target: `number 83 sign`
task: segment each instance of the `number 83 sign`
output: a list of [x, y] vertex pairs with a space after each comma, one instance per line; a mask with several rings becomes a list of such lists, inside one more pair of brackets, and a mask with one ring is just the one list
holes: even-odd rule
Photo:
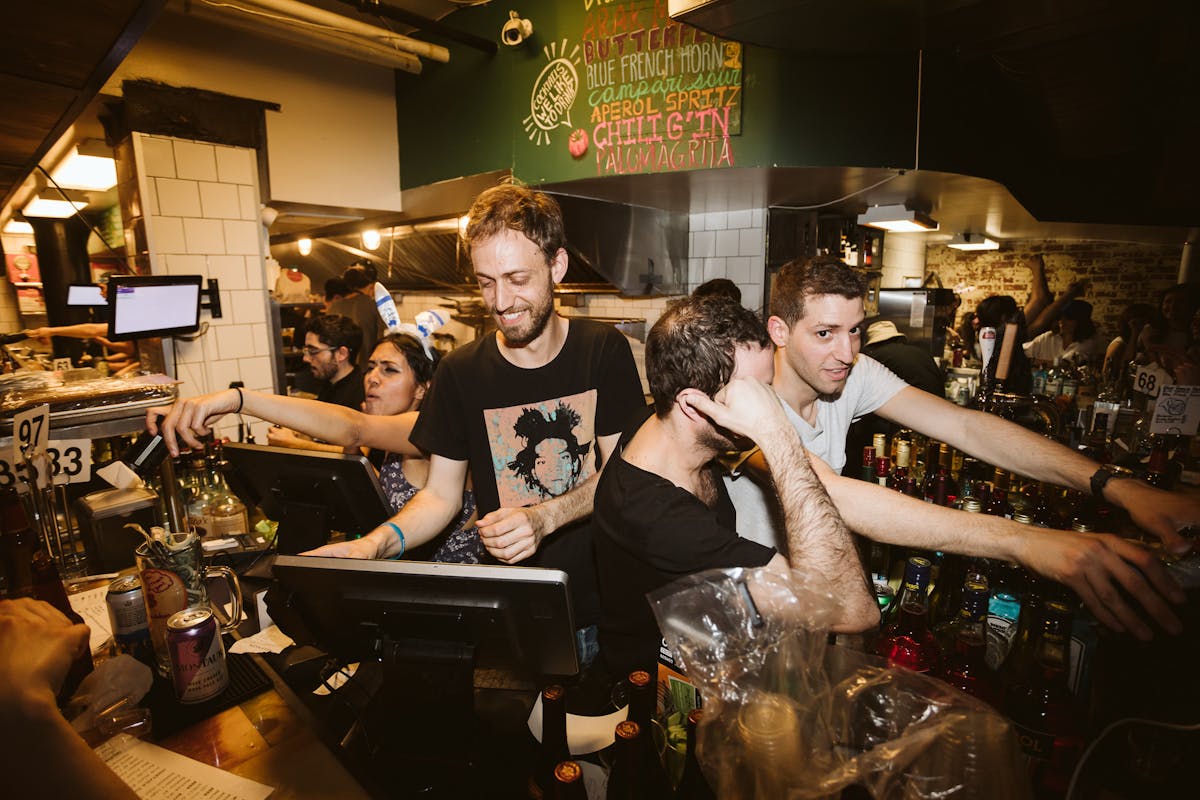
[[49, 476], [54, 484], [81, 483], [90, 479], [91, 467], [91, 443], [90, 439], [50, 440], [48, 404], [15, 415], [13, 422], [13, 434], [10, 446], [0, 445], [0, 489], [12, 487], [31, 479], [25, 455], [30, 455], [35, 469], [46, 474], [37, 476], [39, 486], [46, 485], [45, 477]]

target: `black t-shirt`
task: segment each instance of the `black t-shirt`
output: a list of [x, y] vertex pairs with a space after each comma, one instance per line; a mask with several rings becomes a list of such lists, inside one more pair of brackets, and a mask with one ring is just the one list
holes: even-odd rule
[[715, 464], [711, 469], [718, 495], [716, 507], [711, 509], [694, 495], [657, 475], [630, 464], [617, 454], [601, 476], [595, 499], [595, 553], [601, 592], [600, 646], [603, 659], [615, 676], [637, 669], [652, 669], [656, 663], [662, 637], [645, 594], [676, 579], [708, 569], [764, 566], [777, 551], [738, 536], [735, 526], [735, 512]]
[[[579, 319], [570, 321], [564, 347], [550, 363], [532, 370], [515, 366], [501, 355], [494, 334], [452, 351], [439, 366], [410, 439], [421, 449], [454, 460], [469, 462], [480, 517], [499, 508], [530, 506], [564, 493], [599, 470], [596, 438], [619, 433], [644, 400], [628, 341], [610, 325]], [[568, 572], [577, 626], [595, 623], [599, 609], [589, 519], [563, 527], [541, 542], [537, 553], [521, 565], [557, 568]]]
[[339, 380], [325, 385], [318, 394], [317, 400], [347, 407], [357, 411], [361, 411], [365, 396], [363, 373], [355, 366], [349, 373]]

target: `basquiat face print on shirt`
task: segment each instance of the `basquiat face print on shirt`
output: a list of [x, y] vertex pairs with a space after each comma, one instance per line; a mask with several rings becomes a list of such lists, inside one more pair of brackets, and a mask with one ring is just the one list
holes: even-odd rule
[[595, 472], [594, 426], [596, 390], [590, 390], [575, 395], [500, 409], [489, 409], [485, 413], [499, 501], [502, 507], [517, 507], [531, 505], [565, 493]]

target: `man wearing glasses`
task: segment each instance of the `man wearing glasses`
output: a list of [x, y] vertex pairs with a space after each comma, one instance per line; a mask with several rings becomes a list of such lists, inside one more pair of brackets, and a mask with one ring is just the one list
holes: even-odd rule
[[362, 328], [348, 317], [337, 315], [323, 315], [312, 320], [306, 331], [303, 359], [309, 366], [313, 376], [324, 384], [317, 396], [317, 400], [347, 407], [359, 412], [365, 399], [363, 376], [357, 364], [357, 354], [362, 341]]

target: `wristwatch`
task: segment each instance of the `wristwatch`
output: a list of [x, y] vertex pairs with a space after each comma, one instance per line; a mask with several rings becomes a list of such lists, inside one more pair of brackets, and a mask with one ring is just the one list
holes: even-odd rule
[[1090, 488], [1093, 496], [1103, 500], [1103, 491], [1108, 482], [1115, 477], [1118, 477], [1118, 473], [1108, 467], [1102, 466], [1090, 477]]

